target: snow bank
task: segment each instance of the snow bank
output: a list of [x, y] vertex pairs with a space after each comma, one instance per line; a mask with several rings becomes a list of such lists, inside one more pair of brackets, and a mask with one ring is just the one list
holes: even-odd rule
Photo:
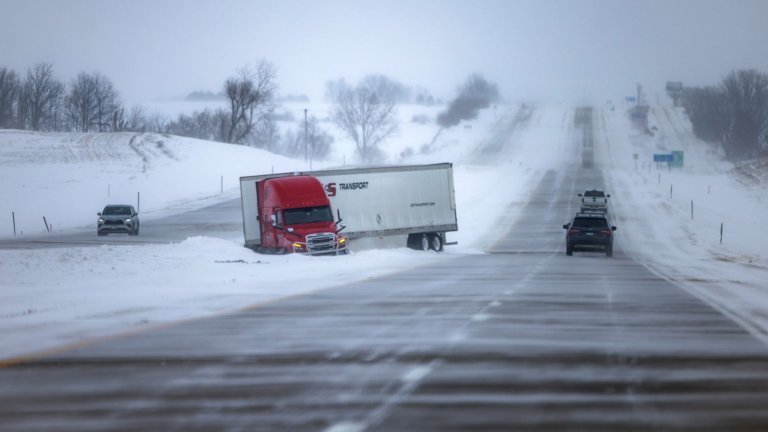
[[80, 342], [84, 340], [166, 323], [224, 312], [268, 302], [277, 298], [300, 295], [320, 289], [378, 276], [431, 262], [442, 257], [409, 250], [364, 251], [343, 257], [310, 257], [298, 255], [265, 256], [256, 254], [234, 242], [209, 237], [192, 237], [178, 244], [160, 245], [119, 246], [11, 251], [0, 251], [0, 271], [3, 287], [0, 304], [1, 360]]

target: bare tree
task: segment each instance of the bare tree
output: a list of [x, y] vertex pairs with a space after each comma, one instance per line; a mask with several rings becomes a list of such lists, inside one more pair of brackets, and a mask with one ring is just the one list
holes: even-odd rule
[[320, 123], [316, 116], [310, 116], [305, 124], [303, 119], [296, 121], [296, 126], [294, 130], [286, 132], [280, 152], [291, 157], [304, 157], [306, 150], [312, 160], [322, 160], [327, 158], [330, 153], [334, 139], [330, 134], [321, 128]]
[[145, 132], [165, 133], [167, 128], [170, 123], [164, 115], [160, 113], [155, 112], [145, 116]]
[[763, 124], [768, 113], [768, 75], [752, 69], [735, 71], [730, 74], [723, 80], [722, 87], [724, 96], [731, 110], [732, 117], [726, 138], [726, 152], [729, 157], [755, 157], [760, 149]]
[[271, 152], [275, 152], [279, 146], [280, 142], [280, 135], [274, 115], [271, 114], [264, 117], [257, 123], [252, 137], [249, 141], [249, 144], [254, 146]]
[[108, 130], [112, 123], [116, 123], [115, 119], [122, 107], [118, 93], [113, 84], [108, 78], [98, 73], [93, 73], [93, 78], [95, 83], [96, 123], [100, 132]]
[[482, 75], [476, 74], [472, 74], [458, 89], [458, 96], [449, 105], [446, 111], [440, 113], [437, 118], [437, 123], [446, 128], [459, 124], [461, 120], [469, 120], [475, 118], [480, 110], [488, 107], [499, 99], [499, 93], [498, 88], [495, 84], [488, 82]]
[[27, 70], [26, 79], [23, 84], [18, 108], [22, 124], [27, 128], [33, 130], [56, 129], [60, 120], [61, 101], [64, 93], [64, 85], [53, 76], [53, 65], [46, 63], [39, 63]]
[[691, 121], [695, 135], [705, 141], [716, 143], [721, 143], [726, 133], [730, 123], [731, 111], [726, 100], [722, 89], [718, 87], [685, 87], [682, 92], [681, 102], [687, 113]]
[[118, 94], [110, 80], [99, 73], [90, 74], [81, 72], [71, 83], [65, 101], [65, 109], [66, 115], [72, 129], [84, 132], [95, 130], [99, 131], [114, 130], [122, 130], [124, 121], [124, 109], [120, 103]]
[[331, 114], [332, 119], [355, 143], [358, 155], [364, 163], [369, 163], [379, 155], [378, 145], [397, 131], [395, 102], [386, 95], [380, 96], [372, 89], [365, 86], [366, 82], [364, 78], [360, 85], [353, 89], [341, 89], [337, 95]]
[[323, 160], [329, 157], [334, 139], [331, 135], [320, 127], [319, 121], [316, 116], [309, 116], [306, 127], [306, 138], [310, 156], [312, 160]]
[[96, 83], [93, 77], [86, 73], [81, 72], [71, 82], [65, 101], [65, 110], [67, 118], [72, 129], [76, 131], [83, 132], [89, 131], [96, 120], [96, 103], [95, 99], [96, 89]]
[[3, 66], [0, 70], [0, 128], [9, 128], [14, 126], [15, 121], [15, 117], [14, 113], [16, 109], [17, 100], [19, 95], [21, 84], [16, 72]]
[[393, 101], [396, 103], [406, 103], [410, 102], [412, 90], [406, 86], [384, 75], [378, 74], [372, 74], [363, 78], [361, 85], [379, 96]]
[[229, 103], [228, 119], [220, 127], [220, 133], [226, 142], [244, 144], [253, 132], [256, 124], [270, 114], [274, 109], [274, 94], [277, 88], [275, 80], [276, 74], [275, 66], [263, 59], [255, 68], [246, 67], [241, 70], [237, 76], [229, 78], [224, 84], [224, 91]]
[[126, 118], [126, 122], [124, 130], [134, 132], [145, 132], [147, 127], [146, 113], [144, 107], [140, 105], [133, 105], [130, 110]]
[[184, 114], [180, 114], [177, 119], [167, 124], [166, 132], [177, 135], [207, 140], [211, 140], [215, 138], [216, 130], [215, 113], [208, 109], [200, 111], [196, 111], [189, 115]]
[[326, 101], [333, 102], [337, 101], [339, 97], [343, 92], [347, 91], [352, 90], [352, 87], [348, 84], [344, 78], [339, 78], [335, 81], [331, 80], [325, 82], [325, 90], [324, 97]]

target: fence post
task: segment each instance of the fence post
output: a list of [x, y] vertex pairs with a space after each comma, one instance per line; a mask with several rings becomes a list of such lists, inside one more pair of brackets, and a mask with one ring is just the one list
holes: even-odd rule
[[723, 238], [723, 224], [721, 221], [720, 234], [720, 243], [722, 246]]
[[692, 199], [691, 201], [691, 220], [695, 219], [694, 218], [694, 203]]
[[670, 188], [670, 200], [673, 196], [673, 186], [671, 183]]
[[137, 192], [137, 213], [140, 213], [140, 192]]
[[220, 193], [223, 193], [223, 175], [221, 175], [220, 186]]
[[16, 231], [15, 216], [15, 212], [12, 212], [12, 216], [13, 226], [14, 237], [16, 237]]
[[43, 219], [47, 232], [50, 232], [50, 228], [48, 224], [45, 216], [43, 216]]

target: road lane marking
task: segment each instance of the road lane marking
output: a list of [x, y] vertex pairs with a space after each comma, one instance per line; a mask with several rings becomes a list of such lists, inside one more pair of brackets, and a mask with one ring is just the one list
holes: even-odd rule
[[334, 424], [322, 431], [325, 432], [360, 432], [364, 431], [366, 426], [362, 423], [345, 421]]
[[407, 382], [416, 382], [420, 381], [429, 374], [432, 370], [432, 365], [427, 365], [425, 366], [419, 366], [412, 369], [402, 376], [401, 380]]

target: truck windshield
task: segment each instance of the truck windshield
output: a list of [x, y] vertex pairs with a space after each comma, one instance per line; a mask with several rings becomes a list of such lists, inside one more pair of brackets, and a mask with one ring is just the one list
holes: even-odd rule
[[584, 196], [587, 197], [605, 197], [605, 195], [603, 191], [591, 190], [593, 191], [586, 191]]
[[309, 207], [283, 210], [285, 225], [292, 225], [319, 222], [333, 222], [333, 216], [329, 206], [316, 206], [314, 207]]

